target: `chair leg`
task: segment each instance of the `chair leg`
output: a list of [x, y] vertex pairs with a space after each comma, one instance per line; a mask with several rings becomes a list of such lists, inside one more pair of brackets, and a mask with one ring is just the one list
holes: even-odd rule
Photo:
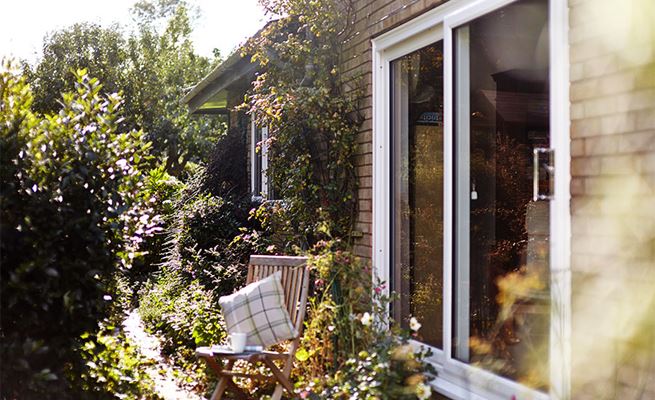
[[[242, 389], [238, 387], [231, 377], [223, 374], [222, 362], [218, 362], [212, 357], [203, 357], [210, 366], [219, 377], [219, 381], [212, 395], [211, 400], [221, 400], [226, 389], [229, 389], [238, 399], [247, 400], [249, 397]], [[229, 360], [225, 368], [230, 371], [234, 364], [234, 360]]]
[[227, 387], [227, 378], [221, 376], [212, 395], [210, 399], [211, 400], [221, 400], [225, 391]]
[[284, 390], [282, 385], [278, 383], [276, 386], [274, 393], [271, 398], [271, 400], [280, 400], [282, 396]]
[[[273, 375], [278, 382], [278, 386], [281, 384], [288, 392], [291, 396], [295, 396], [295, 391], [293, 386], [289, 380], [289, 374], [283, 374], [271, 359], [265, 358], [262, 361], [267, 365], [273, 374]], [[276, 392], [278, 391], [278, 387], [276, 385]]]

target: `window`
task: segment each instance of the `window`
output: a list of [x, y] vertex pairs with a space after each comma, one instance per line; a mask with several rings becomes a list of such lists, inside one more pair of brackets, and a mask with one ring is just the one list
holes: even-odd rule
[[426, 343], [441, 348], [443, 335], [442, 325], [443, 261], [443, 107], [443, 42], [439, 42], [421, 49], [391, 62], [392, 88], [392, 155], [392, 218], [393, 223], [391, 252], [393, 271], [390, 281], [393, 291], [400, 295], [393, 307], [394, 318], [406, 328], [411, 315], [423, 321], [422, 335]]
[[548, 3], [544, 0], [520, 0], [454, 29], [454, 138], [455, 150], [454, 258], [453, 268], [454, 288], [453, 349], [456, 359], [474, 364], [542, 390], [548, 390], [548, 374], [549, 278], [549, 201], [533, 200], [532, 162], [535, 149], [550, 148], [549, 116]]
[[[568, 113], [565, 0], [453, 0], [374, 40], [374, 261], [376, 271], [400, 297], [390, 308], [395, 319], [406, 325], [411, 315], [421, 319], [420, 342], [433, 347], [439, 376], [434, 383], [437, 390], [453, 398], [469, 398], [472, 394], [486, 398], [560, 398], [568, 392], [569, 284], [567, 246], [570, 234], [570, 214], [568, 210]], [[548, 157], [553, 147], [558, 153], [556, 158]]]
[[275, 199], [273, 189], [267, 173], [268, 169], [269, 153], [269, 149], [267, 144], [268, 136], [268, 127], [258, 127], [253, 120], [251, 123], [251, 189], [253, 198]]

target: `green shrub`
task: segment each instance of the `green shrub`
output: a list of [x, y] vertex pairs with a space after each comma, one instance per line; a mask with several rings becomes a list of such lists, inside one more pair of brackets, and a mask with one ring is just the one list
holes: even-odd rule
[[2, 398], [60, 397], [75, 396], [76, 387], [65, 377], [79, 375], [86, 368], [77, 351], [81, 334], [95, 330], [98, 322], [108, 315], [114, 271], [119, 263], [118, 255], [124, 248], [124, 226], [130, 222], [120, 219], [136, 199], [141, 176], [139, 171], [148, 154], [149, 145], [141, 132], [119, 132], [121, 99], [117, 94], [100, 95], [101, 85], [82, 71], [77, 71], [76, 92], [63, 94], [61, 110], [55, 115], [37, 116], [31, 110], [32, 96], [24, 78], [5, 63], [0, 71], [0, 172], [2, 189], [0, 193], [0, 229], [1, 301], [0, 350], [3, 367], [0, 371]]
[[147, 328], [152, 332], [158, 334], [162, 339], [162, 352], [166, 354], [176, 354], [182, 357], [178, 361], [184, 364], [192, 361], [193, 350], [198, 346], [220, 343], [225, 335], [222, 325], [222, 316], [212, 293], [201, 286], [197, 280], [191, 282], [178, 271], [163, 270], [158, 276], [156, 280], [150, 282], [142, 289], [140, 305], [138, 311]]
[[[388, 307], [393, 297], [386, 294], [382, 282], [374, 285], [369, 266], [343, 247], [343, 243], [337, 240], [327, 242], [319, 242], [313, 251], [317, 254], [310, 257], [309, 263], [315, 278], [314, 284], [315, 292], [309, 303], [309, 312], [301, 347], [297, 354], [298, 361], [295, 372], [300, 386], [304, 388], [303, 398], [322, 399], [429, 399], [429, 388], [426, 384], [426, 373], [434, 373], [433, 368], [423, 360], [432, 354], [424, 348], [413, 348], [409, 343], [410, 337], [417, 337], [419, 333], [403, 331], [389, 316]], [[417, 332], [420, 326], [415, 320], [411, 323]], [[325, 226], [322, 233], [330, 236]]]
[[87, 333], [81, 335], [82, 344], [79, 353], [87, 368], [78, 376], [72, 376], [71, 380], [76, 382], [82, 389], [85, 397], [97, 399], [160, 399], [154, 392], [154, 383], [151, 377], [145, 372], [146, 362], [127, 337], [119, 330], [110, 325], [101, 324], [98, 332], [93, 334]]
[[219, 296], [230, 293], [245, 282], [246, 267], [249, 255], [260, 250], [265, 242], [257, 232], [253, 232], [254, 224], [249, 218], [250, 200], [237, 197], [220, 197], [209, 192], [205, 187], [208, 178], [204, 168], [200, 168], [191, 178], [175, 203], [175, 210], [168, 228], [168, 248], [165, 255], [164, 268], [179, 271], [190, 280], [197, 280], [208, 290]]
[[129, 279], [130, 288], [133, 293], [137, 293], [142, 285], [153, 272], [157, 271], [161, 263], [166, 243], [166, 230], [170, 222], [175, 209], [174, 204], [175, 198], [184, 186], [182, 182], [165, 172], [162, 166], [149, 171], [145, 178], [138, 196], [138, 200], [134, 205], [124, 216], [125, 221], [134, 221], [125, 225], [125, 236], [128, 238], [124, 253], [121, 253], [125, 277]]
[[317, 379], [308, 385], [303, 396], [312, 399], [334, 399], [347, 400], [351, 399], [404, 400], [416, 399], [423, 400], [431, 398], [431, 388], [427, 385], [425, 372], [428, 372], [428, 364], [422, 360], [428, 355], [427, 351], [414, 349], [405, 339], [398, 338], [392, 335], [387, 335], [385, 339], [366, 351], [362, 351], [355, 357], [350, 359], [333, 375], [329, 375], [321, 379]]

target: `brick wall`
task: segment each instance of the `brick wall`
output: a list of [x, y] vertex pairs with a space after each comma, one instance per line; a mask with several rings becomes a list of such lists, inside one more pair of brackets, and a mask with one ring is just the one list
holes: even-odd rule
[[[626, 398], [655, 398], [655, 0], [630, 0], [620, 3], [610, 0], [569, 0], [570, 9], [571, 191], [572, 198], [573, 352], [572, 382], [574, 399]], [[372, 135], [371, 38], [445, 2], [428, 0], [414, 1], [361, 0], [356, 2], [357, 16], [355, 31], [360, 33], [347, 45], [343, 71], [362, 78], [366, 91], [361, 110], [365, 120], [358, 138], [359, 214], [356, 227], [363, 235], [356, 241], [356, 253], [367, 258], [371, 257], [372, 199]]]
[[573, 307], [572, 319], [573, 339], [572, 396], [577, 399], [655, 399], [655, 29], [655, 3], [651, 0], [631, 0], [618, 3], [610, 0], [570, 0], [570, 53], [572, 241]]

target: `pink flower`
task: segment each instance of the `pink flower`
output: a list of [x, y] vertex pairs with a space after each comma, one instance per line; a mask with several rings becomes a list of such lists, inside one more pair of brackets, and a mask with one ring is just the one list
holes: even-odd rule
[[304, 391], [300, 393], [300, 398], [305, 399], [309, 398], [310, 392], [308, 391]]

